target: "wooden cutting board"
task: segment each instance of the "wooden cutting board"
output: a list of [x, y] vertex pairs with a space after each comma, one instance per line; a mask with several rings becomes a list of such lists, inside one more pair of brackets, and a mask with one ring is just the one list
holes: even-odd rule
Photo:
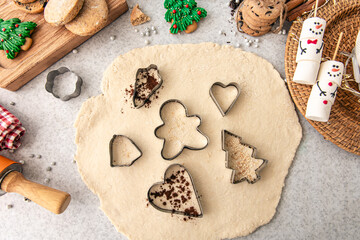
[[[7, 59], [4, 51], [0, 51], [0, 87], [8, 90], [15, 91], [31, 80], [54, 63], [92, 36], [83, 37], [73, 34], [64, 27], [58, 27], [48, 24], [44, 19], [42, 14], [28, 14], [21, 11], [16, 8], [12, 0], [0, 0], [0, 18], [6, 20], [12, 18], [18, 18], [22, 21], [31, 21], [37, 23], [38, 26], [32, 35], [33, 43], [32, 47], [27, 51], [21, 51], [15, 59], [11, 60]], [[129, 9], [126, 0], [107, 0], [109, 11], [109, 19], [107, 25], [108, 25]]]

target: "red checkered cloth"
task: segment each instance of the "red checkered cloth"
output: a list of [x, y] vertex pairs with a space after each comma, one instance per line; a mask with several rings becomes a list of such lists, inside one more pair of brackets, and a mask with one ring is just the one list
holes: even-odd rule
[[20, 138], [24, 135], [25, 131], [25, 129], [17, 118], [6, 109], [0, 105], [0, 152], [1, 150], [10, 149], [17, 149], [20, 145]]

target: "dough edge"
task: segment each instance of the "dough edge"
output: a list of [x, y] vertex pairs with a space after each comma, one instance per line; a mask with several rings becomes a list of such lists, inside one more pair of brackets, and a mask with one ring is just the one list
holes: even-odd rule
[[[93, 97], [83, 103], [74, 124], [76, 131], [75, 143], [77, 144], [77, 149], [75, 159], [78, 160], [79, 143], [81, 145], [79, 129], [83, 128], [87, 123], [91, 121], [92, 115], [92, 111], [89, 115], [88, 109], [91, 109], [91, 105], [96, 102], [101, 101], [106, 104], [110, 97], [108, 94], [110, 86], [108, 75], [113, 71], [113, 67], [123, 58], [134, 55], [142, 55], [140, 53], [143, 49], [156, 48], [169, 48], [180, 45], [186, 47], [195, 45], [201, 47], [207, 47], [216, 48], [216, 50], [220, 50], [230, 48], [241, 52], [246, 57], [256, 58], [257, 61], [261, 61], [262, 64], [265, 64], [272, 68], [278, 74], [277, 79], [283, 82], [285, 88], [286, 88], [285, 84], [281, 78], [280, 75], [271, 63], [255, 54], [238, 49], [228, 45], [221, 45], [209, 42], [210, 43], [190, 44], [182, 44], [160, 45], [151, 46], [143, 48], [136, 48], [115, 58], [105, 71], [102, 78], [101, 87], [103, 94]], [[234, 238], [248, 235], [260, 227], [270, 222], [273, 218], [277, 209], [289, 170], [293, 161], [302, 137], [302, 129], [297, 115], [295, 109], [295, 107], [289, 95], [288, 94], [288, 99], [284, 99], [284, 102], [291, 105], [296, 116], [298, 128], [296, 131], [299, 135], [293, 137], [297, 139], [295, 144], [296, 148], [288, 155], [292, 157], [287, 167], [285, 176], [282, 185], [280, 193], [276, 200], [276, 206], [273, 210], [271, 216], [270, 216], [260, 224], [249, 227], [246, 232], [238, 233], [242, 230], [236, 229], [222, 238]], [[96, 185], [92, 185], [92, 181], [88, 179], [88, 177], [84, 171], [77, 165], [82, 179], [90, 190], [99, 197], [100, 203], [100, 209], [105, 213], [105, 204], [103, 199], [100, 196]], [[133, 239], [133, 235], [125, 230], [121, 224], [117, 224], [115, 219], [106, 214], [109, 219], [116, 229], [128, 238]]]

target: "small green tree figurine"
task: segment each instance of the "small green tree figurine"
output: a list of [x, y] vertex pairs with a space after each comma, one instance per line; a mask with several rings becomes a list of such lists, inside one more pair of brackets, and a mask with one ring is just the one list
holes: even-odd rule
[[14, 18], [5, 21], [2, 19], [0, 19], [0, 50], [4, 50], [8, 59], [14, 59], [17, 55], [20, 50], [26, 50], [30, 47], [32, 43], [32, 39], [30, 38], [31, 32], [36, 28], [37, 24], [32, 22], [25, 22], [21, 23], [20, 19]]
[[[197, 3], [193, 0], [165, 0], [164, 5], [167, 11], [165, 15], [165, 20], [172, 23], [170, 30], [171, 33], [174, 34], [178, 33], [180, 31], [184, 31], [189, 33], [195, 30], [197, 26], [197, 22], [199, 22], [201, 18], [207, 17], [207, 13], [205, 9], [197, 7]], [[192, 30], [188, 29], [189, 25], [193, 25]]]

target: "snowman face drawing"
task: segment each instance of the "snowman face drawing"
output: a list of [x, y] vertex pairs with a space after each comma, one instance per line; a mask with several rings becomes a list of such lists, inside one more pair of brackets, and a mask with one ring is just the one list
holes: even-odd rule
[[312, 17], [314, 18], [309, 18], [305, 20], [303, 24], [302, 29], [300, 36], [300, 40], [303, 39], [317, 39], [322, 40], [325, 30], [326, 26], [326, 22], [324, 19], [316, 17]]
[[328, 81], [328, 80], [332, 81], [338, 85], [339, 86], [341, 85], [343, 74], [344, 69], [344, 65], [342, 62], [334, 61], [327, 61], [322, 63], [321, 64], [318, 77], [319, 82], [320, 81]]
[[342, 72], [340, 70], [340, 66], [337, 64], [332, 65], [332, 68], [330, 69], [329, 70], [327, 73], [331, 79], [332, 77], [334, 78], [338, 77], [342, 75]]
[[314, 20], [313, 25], [312, 27], [309, 27], [309, 31], [313, 34], [318, 35], [322, 35], [325, 29], [325, 25], [323, 24], [319, 21], [315, 21]]

